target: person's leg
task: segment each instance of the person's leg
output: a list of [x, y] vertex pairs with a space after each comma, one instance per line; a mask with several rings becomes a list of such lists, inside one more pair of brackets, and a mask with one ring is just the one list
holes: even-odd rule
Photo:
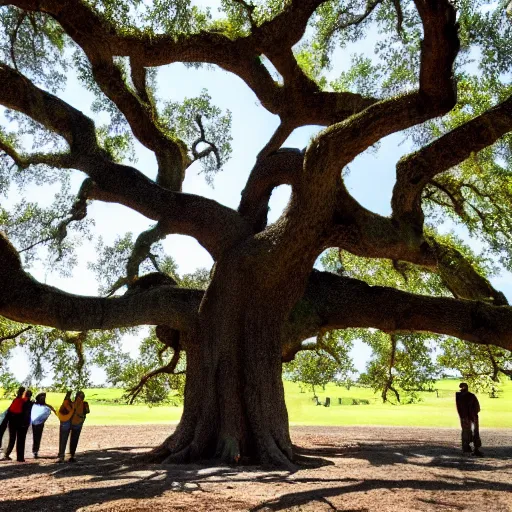
[[59, 450], [58, 457], [59, 461], [63, 461], [65, 456], [66, 447], [69, 435], [71, 424], [70, 420], [66, 422], [61, 422], [60, 426], [59, 435]]
[[18, 423], [15, 419], [11, 417], [11, 418], [8, 425], [9, 435], [9, 439], [7, 447], [4, 453], [5, 458], [9, 458], [10, 460], [10, 455], [13, 449], [16, 442], [17, 428]]
[[21, 426], [21, 424], [18, 428], [17, 435], [16, 447], [17, 455], [17, 462], [24, 462], [25, 460], [24, 456], [25, 452], [25, 446], [26, 438], [28, 430], [28, 426]]
[[2, 446], [2, 443], [3, 437], [5, 433], [5, 432], [7, 429], [9, 421], [9, 413], [8, 411], [3, 420], [0, 424], [0, 450]]
[[474, 449], [473, 454], [478, 456], [479, 455], [483, 455], [481, 451], [480, 450], [481, 445], [482, 447], [481, 439], [479, 433], [479, 424], [478, 417], [473, 423], [473, 439]]
[[44, 423], [43, 423], [36, 425], [32, 425], [33, 441], [32, 451], [34, 455], [35, 458], [37, 458], [40, 447], [41, 440], [44, 427]]
[[72, 425], [71, 429], [70, 450], [71, 459], [74, 460], [77, 447], [82, 427], [82, 425]]
[[471, 449], [470, 444], [472, 440], [471, 422], [467, 419], [463, 418], [461, 420], [461, 425], [462, 433], [461, 431], [462, 449], [463, 453], [471, 453]]

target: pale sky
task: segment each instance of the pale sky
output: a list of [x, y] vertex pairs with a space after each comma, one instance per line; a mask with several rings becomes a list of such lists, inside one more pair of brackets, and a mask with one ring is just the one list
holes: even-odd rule
[[[200, 95], [202, 89], [207, 88], [214, 104], [223, 110], [230, 109], [233, 115], [232, 134], [233, 155], [222, 172], [214, 178], [214, 189], [207, 184], [195, 164], [189, 169], [183, 187], [183, 191], [209, 197], [236, 210], [240, 195], [257, 154], [269, 139], [278, 124], [278, 118], [261, 107], [255, 95], [241, 79], [218, 68], [188, 69], [180, 63], [160, 68], [158, 78], [158, 94], [160, 98], [175, 101]], [[409, 143], [402, 143], [403, 135], [387, 136], [377, 153], [361, 154], [350, 166], [350, 172], [346, 180], [349, 189], [358, 201], [370, 210], [386, 215], [390, 213], [390, 198], [395, 176], [395, 165], [399, 158], [411, 149]], [[116, 237], [130, 231], [136, 235], [154, 223], [139, 214], [119, 205], [95, 202], [89, 207], [88, 216], [96, 220], [95, 232], [104, 238], [105, 243], [111, 244]], [[97, 287], [93, 273], [87, 269], [87, 263], [95, 258], [94, 244], [85, 243], [78, 249], [79, 263], [71, 278], [65, 279], [55, 274], [46, 274], [40, 267], [30, 270], [37, 279], [72, 293], [91, 295], [97, 295]], [[196, 241], [188, 237], [173, 234], [164, 241], [165, 250], [177, 261], [180, 274], [191, 272], [200, 267], [211, 267], [212, 259]], [[58, 95], [75, 107], [94, 118], [89, 109], [93, 97], [79, 85], [74, 77], [70, 75], [65, 91]], [[270, 203], [270, 222], [278, 218], [289, 198], [289, 187], [283, 186], [275, 190]], [[155, 158], [151, 152], [137, 144], [138, 161], [134, 166], [151, 177], [156, 177]], [[318, 127], [305, 127], [294, 132], [283, 146], [304, 148], [311, 136], [318, 131]], [[29, 190], [28, 199], [51, 203], [55, 187], [34, 187]], [[345, 52], [337, 52], [330, 78], [336, 78], [341, 71], [347, 69], [352, 49]], [[19, 350], [11, 362], [11, 370], [22, 380], [26, 375], [29, 367]], [[512, 279], [510, 274], [504, 273], [491, 281], [512, 300]], [[369, 355], [369, 349], [361, 344], [352, 353], [357, 368], [362, 370]], [[125, 349], [135, 355], [138, 339], [126, 338]], [[73, 191], [77, 191], [84, 177], [80, 172], [73, 172]], [[102, 373], [95, 371], [92, 379], [101, 380]], [[471, 242], [472, 247], [479, 250], [479, 243]], [[360, 44], [357, 48], [358, 52], [364, 51], [365, 47]]]

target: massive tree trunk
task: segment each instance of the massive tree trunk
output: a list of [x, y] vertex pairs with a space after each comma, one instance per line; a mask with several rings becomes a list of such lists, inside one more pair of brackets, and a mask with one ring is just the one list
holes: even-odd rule
[[[187, 376], [183, 416], [177, 429], [153, 454], [159, 460], [180, 462], [213, 458], [228, 462], [248, 460], [271, 464], [289, 465], [293, 457], [282, 380], [282, 331], [294, 300], [294, 286], [278, 289], [269, 284], [270, 276], [264, 275], [262, 267], [238, 257], [227, 258], [217, 264], [211, 284], [201, 304], [197, 328], [185, 336], [185, 346], [187, 353]], [[296, 276], [293, 282], [300, 283]]]

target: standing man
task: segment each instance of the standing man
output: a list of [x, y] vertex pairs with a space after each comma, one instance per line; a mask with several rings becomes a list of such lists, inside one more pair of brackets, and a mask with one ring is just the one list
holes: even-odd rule
[[58, 462], [64, 462], [66, 447], [70, 433], [71, 431], [70, 448], [70, 457], [69, 462], [76, 462], [75, 455], [82, 427], [85, 420], [86, 416], [90, 412], [88, 403], [84, 401], [86, 395], [81, 391], [77, 391], [75, 398], [75, 402], [71, 401], [70, 396], [71, 392], [67, 393], [58, 414], [60, 420], [59, 447]]
[[[466, 454], [471, 454], [475, 456], [483, 456], [483, 454], [479, 449], [481, 446], [481, 440], [479, 434], [479, 421], [478, 414], [480, 411], [480, 406], [477, 398], [473, 393], [469, 392], [467, 383], [459, 383], [460, 391], [456, 393], [456, 405], [461, 424], [462, 434], [462, 451]], [[473, 453], [471, 450], [470, 443], [473, 443], [474, 447]]]

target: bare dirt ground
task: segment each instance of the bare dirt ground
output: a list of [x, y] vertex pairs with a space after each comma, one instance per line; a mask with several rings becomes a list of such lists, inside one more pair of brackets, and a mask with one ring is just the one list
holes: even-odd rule
[[301, 453], [310, 457], [310, 462], [294, 472], [280, 471], [253, 466], [150, 465], [134, 464], [130, 457], [160, 443], [170, 432], [169, 426], [89, 427], [85, 425], [79, 444], [79, 463], [55, 464], [58, 435], [57, 427], [48, 426], [44, 433], [42, 459], [30, 459], [31, 435], [27, 439], [27, 463], [0, 461], [0, 512], [49, 511], [103, 512], [210, 511], [342, 511], [346, 512], [429, 511], [512, 511], [512, 430], [481, 430], [485, 453], [485, 458], [462, 457], [459, 448], [459, 431], [454, 429], [370, 427], [293, 427], [291, 431], [294, 443], [302, 448]]

